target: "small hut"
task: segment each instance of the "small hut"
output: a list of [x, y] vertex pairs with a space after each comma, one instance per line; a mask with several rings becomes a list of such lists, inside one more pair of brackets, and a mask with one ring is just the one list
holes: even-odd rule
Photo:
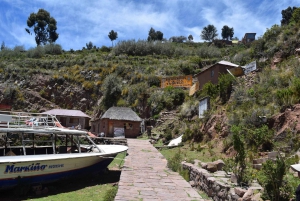
[[111, 107], [106, 111], [100, 119], [100, 132], [103, 132], [105, 137], [119, 137], [132, 138], [136, 138], [141, 132], [141, 124], [142, 120], [131, 108], [125, 107]]

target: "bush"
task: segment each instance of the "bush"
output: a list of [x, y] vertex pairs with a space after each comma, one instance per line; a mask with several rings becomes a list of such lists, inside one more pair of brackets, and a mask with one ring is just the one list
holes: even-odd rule
[[201, 47], [196, 50], [196, 54], [201, 58], [220, 58], [221, 56], [221, 50], [220, 52], [219, 48], [212, 46], [203, 46]]
[[45, 54], [58, 55], [62, 54], [62, 49], [61, 45], [57, 44], [56, 44], [50, 43], [52, 44], [46, 44], [44, 47]]
[[191, 53], [191, 52], [186, 50], [181, 47], [175, 47], [172, 43], [168, 42], [164, 42], [164, 43], [157, 41], [151, 42], [143, 40], [139, 40], [137, 41], [133, 40], [130, 40], [126, 41], [120, 41], [113, 49], [113, 50], [116, 56], [117, 55], [126, 54], [130, 56], [137, 56], [158, 55], [164, 55], [169, 57], [174, 56], [179, 56], [184, 55], [184, 56], [192, 54]]
[[101, 52], [110, 52], [111, 50], [112, 49], [106, 46], [102, 46], [100, 49]]
[[259, 181], [264, 188], [263, 198], [264, 200], [268, 199], [274, 201], [289, 201], [291, 197], [290, 193], [292, 190], [290, 184], [289, 186], [285, 177], [286, 171], [286, 166], [285, 162], [282, 158], [278, 158], [277, 156], [277, 160], [275, 162], [271, 160], [266, 161], [263, 165], [262, 169], [259, 175]]
[[182, 142], [185, 142], [191, 140], [193, 136], [192, 135], [192, 130], [188, 129], [186, 129], [182, 137]]
[[181, 152], [179, 148], [178, 152], [176, 152], [172, 158], [168, 160], [167, 166], [173, 171], [177, 172], [178, 171], [181, 169], [181, 162], [183, 158], [183, 155], [182, 157]]
[[217, 85], [212, 84], [211, 82], [208, 82], [204, 84], [202, 90], [202, 94], [205, 96], [209, 96], [213, 98], [216, 98], [219, 94], [219, 86]]
[[30, 58], [42, 58], [44, 56], [45, 52], [43, 46], [37, 46], [36, 48], [32, 48], [27, 51], [27, 56]]
[[147, 84], [148, 82], [149, 87], [156, 86], [156, 87], [160, 87], [160, 84], [161, 82], [159, 77], [155, 75], [149, 75], [147, 79]]
[[167, 128], [164, 135], [166, 142], [170, 142], [168, 141], [172, 140], [172, 132], [170, 128]]

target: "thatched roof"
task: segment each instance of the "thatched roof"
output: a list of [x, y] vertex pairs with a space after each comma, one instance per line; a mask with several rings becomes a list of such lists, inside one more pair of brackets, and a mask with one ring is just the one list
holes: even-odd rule
[[142, 120], [131, 108], [123, 107], [112, 107], [108, 109], [101, 118], [102, 119], [107, 118], [111, 120], [119, 120], [136, 121], [142, 121]]

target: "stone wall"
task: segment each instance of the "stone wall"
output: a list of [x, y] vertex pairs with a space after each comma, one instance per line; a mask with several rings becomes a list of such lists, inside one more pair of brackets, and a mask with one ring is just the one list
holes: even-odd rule
[[209, 171], [198, 166], [199, 161], [196, 161], [195, 164], [188, 163], [186, 162], [182, 162], [182, 167], [189, 170], [190, 180], [190, 184], [194, 187], [204, 192], [215, 201], [261, 201], [260, 195], [261, 195], [262, 188], [258, 183], [253, 183], [250, 187], [246, 189], [244, 188], [238, 187], [236, 183], [231, 182], [231, 175], [226, 173], [225, 171], [217, 171], [213, 173], [209, 172]]

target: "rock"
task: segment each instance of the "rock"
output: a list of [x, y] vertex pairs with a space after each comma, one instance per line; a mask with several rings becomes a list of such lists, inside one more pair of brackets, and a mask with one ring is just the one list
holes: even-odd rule
[[253, 164], [253, 168], [257, 170], [260, 170], [262, 168], [262, 164]]
[[189, 183], [193, 188], [195, 186], [195, 182], [193, 181], [189, 181]]
[[234, 190], [234, 191], [239, 197], [243, 197], [244, 195], [247, 191], [248, 190], [239, 187], [235, 187]]
[[219, 160], [212, 162], [217, 166], [217, 170], [220, 170], [218, 171], [222, 170], [222, 169], [225, 165], [224, 161], [220, 159]]
[[235, 174], [231, 174], [231, 182], [233, 183], [237, 183], [237, 178]]
[[207, 162], [207, 168], [206, 169], [211, 172], [215, 172], [219, 169], [217, 169], [217, 165], [213, 162], [209, 162], [208, 164]]
[[200, 163], [202, 168], [205, 169], [207, 169], [207, 163], [202, 162]]
[[242, 201], [251, 201], [252, 196], [253, 194], [253, 190], [252, 189], [248, 189], [247, 191], [242, 198]]
[[83, 98], [79, 101], [82, 102], [84, 102], [88, 99], [84, 98]]
[[255, 194], [253, 197], [252, 195], [251, 201], [263, 201], [263, 199], [261, 197], [261, 193], [259, 193]]
[[227, 194], [225, 190], [223, 188], [221, 191], [217, 193], [218, 197], [221, 198], [226, 198], [227, 196]]
[[236, 200], [241, 199], [238, 195], [234, 194], [235, 195], [231, 195], [231, 200], [234, 201], [238, 201]]

